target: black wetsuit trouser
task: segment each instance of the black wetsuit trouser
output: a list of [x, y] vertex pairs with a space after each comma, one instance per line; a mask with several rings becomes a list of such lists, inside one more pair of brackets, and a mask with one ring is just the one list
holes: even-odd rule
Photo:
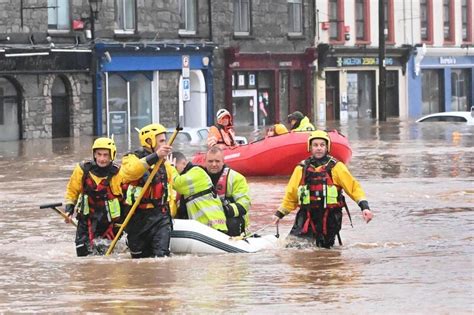
[[89, 226], [88, 222], [90, 218], [91, 230], [93, 234], [94, 239], [102, 236], [107, 229], [109, 228], [110, 224], [108, 221], [105, 211], [95, 211], [93, 215], [84, 216], [80, 214], [78, 216], [78, 226], [77, 226], [75, 242], [76, 246], [76, 252], [78, 257], [91, 255], [94, 254], [105, 254], [105, 252], [101, 249], [96, 248], [90, 243]]
[[168, 211], [164, 212], [160, 209], [153, 208], [144, 210], [138, 208], [132, 217], [126, 229], [128, 246], [131, 252], [132, 258], [160, 257], [169, 256], [170, 252], [169, 248], [170, 244], [170, 236], [172, 228], [171, 217]]

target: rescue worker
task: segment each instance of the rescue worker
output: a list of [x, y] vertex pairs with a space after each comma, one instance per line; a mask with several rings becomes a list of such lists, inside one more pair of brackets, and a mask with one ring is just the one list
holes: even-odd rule
[[[172, 227], [171, 222], [170, 202], [172, 194], [169, 190], [172, 185], [172, 166], [165, 160], [161, 165], [155, 176], [140, 202], [135, 212], [126, 228], [128, 244], [132, 258], [161, 257], [170, 255], [169, 244]], [[133, 206], [153, 168], [160, 158], [166, 158], [171, 151], [171, 147], [166, 142], [166, 130], [162, 125], [154, 123], [143, 127], [139, 132], [139, 139], [142, 147], [134, 152], [126, 154], [122, 160], [122, 171], [124, 184], [123, 189], [127, 192], [124, 196], [125, 202], [129, 207]]]
[[[224, 213], [222, 202], [215, 192], [212, 180], [203, 167], [195, 165], [188, 161], [182, 152], [173, 152], [173, 163], [177, 169], [173, 173], [173, 186], [177, 193], [181, 194], [179, 210], [180, 217], [186, 217], [197, 221], [221, 232], [227, 233], [226, 216]], [[184, 209], [186, 214], [182, 214]]]
[[300, 111], [296, 111], [289, 115], [288, 116], [288, 122], [290, 126], [291, 131], [313, 131], [316, 129], [315, 128], [311, 123], [308, 117], [303, 115]]
[[279, 208], [274, 215], [274, 223], [276, 224], [287, 214], [299, 207], [290, 235], [315, 240], [318, 247], [331, 248], [334, 244], [336, 235], [341, 245], [339, 234], [342, 221], [342, 207], [347, 208], [342, 191], [346, 192], [360, 207], [364, 220], [368, 223], [373, 216], [364, 192], [358, 182], [351, 174], [345, 165], [330, 155], [331, 143], [329, 136], [326, 131], [316, 130], [309, 135], [307, 143], [311, 156], [295, 167], [286, 189], [285, 195]]
[[121, 177], [119, 173], [119, 166], [113, 163], [116, 156], [116, 147], [114, 141], [109, 138], [97, 138], [92, 145], [92, 151], [93, 159], [79, 163], [74, 169], [67, 186], [65, 200], [65, 210], [68, 215], [67, 224], [71, 221], [76, 208], [78, 221], [75, 240], [77, 256], [87, 256], [93, 254], [104, 254], [106, 249], [101, 239], [113, 240], [115, 236], [114, 223], [119, 221], [121, 216], [121, 207], [120, 203], [122, 199], [121, 181]]
[[288, 130], [284, 124], [278, 123], [279, 124], [275, 124], [268, 129], [267, 133], [267, 137], [271, 137], [280, 135], [288, 133]]
[[216, 117], [217, 119], [216, 125], [210, 127], [207, 142], [208, 148], [218, 144], [221, 148], [229, 147], [233, 147], [237, 145], [235, 138], [235, 132], [233, 126], [233, 120], [231, 114], [225, 109], [221, 109], [217, 111]]
[[224, 164], [224, 154], [221, 148], [215, 146], [210, 148], [206, 154], [205, 163], [206, 169], [211, 179], [216, 192], [222, 202], [227, 220], [228, 235], [233, 236], [237, 236], [245, 233], [249, 225], [249, 215], [250, 203], [249, 188], [245, 177], [241, 174], [231, 169]]

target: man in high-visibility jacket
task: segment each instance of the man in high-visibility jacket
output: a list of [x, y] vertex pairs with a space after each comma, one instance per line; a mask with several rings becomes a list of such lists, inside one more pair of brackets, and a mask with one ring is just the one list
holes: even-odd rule
[[173, 172], [173, 188], [181, 195], [180, 208], [186, 207], [187, 217], [202, 223], [222, 232], [227, 233], [226, 217], [223, 208], [222, 202], [215, 192], [212, 181], [205, 169], [200, 166], [195, 165], [187, 161], [186, 157], [180, 152], [173, 152], [173, 162], [176, 168]]
[[315, 127], [311, 123], [308, 117], [303, 115], [300, 111], [296, 111], [289, 115], [288, 116], [288, 122], [290, 126], [291, 131], [314, 131]]
[[228, 234], [232, 236], [237, 236], [245, 233], [249, 225], [249, 211], [251, 203], [249, 193], [249, 188], [245, 177], [241, 174], [231, 169], [224, 164], [224, 154], [221, 148], [214, 146], [207, 151], [205, 161], [206, 169], [212, 181], [217, 194], [221, 199], [224, 207], [224, 211], [227, 218], [227, 222]]
[[120, 221], [121, 213], [121, 202], [122, 198], [121, 181], [121, 177], [119, 173], [119, 166], [113, 163], [116, 155], [116, 147], [114, 141], [109, 138], [99, 138], [94, 141], [92, 148], [93, 159], [79, 163], [74, 170], [67, 185], [65, 200], [65, 210], [68, 215], [66, 222], [70, 222], [76, 210], [78, 221], [75, 240], [77, 256], [87, 256], [93, 254], [104, 254], [106, 249], [107, 244], [102, 244], [101, 238], [111, 240], [115, 237], [114, 222]]
[[[170, 201], [173, 195], [170, 191], [172, 184], [172, 166], [165, 160], [161, 165], [150, 185], [145, 192], [135, 212], [126, 228], [128, 244], [132, 258], [161, 257], [170, 255], [169, 247], [171, 230], [172, 231]], [[124, 185], [123, 189], [126, 190], [125, 202], [129, 207], [133, 206], [153, 168], [160, 158], [166, 159], [172, 148], [166, 142], [166, 130], [161, 124], [151, 124], [142, 128], [139, 132], [140, 143], [142, 147], [134, 152], [126, 154], [122, 160], [122, 173]]]
[[274, 216], [274, 223], [278, 223], [283, 217], [299, 207], [292, 230], [289, 234], [316, 241], [316, 246], [329, 248], [334, 245], [336, 235], [342, 245], [339, 234], [342, 222], [342, 208], [347, 206], [341, 191], [346, 192], [361, 208], [363, 219], [368, 223], [373, 216], [364, 192], [358, 181], [353, 177], [345, 165], [329, 155], [331, 147], [331, 142], [329, 136], [325, 131], [318, 130], [311, 133], [307, 140], [308, 150], [312, 156], [296, 166], [288, 183], [283, 201]]

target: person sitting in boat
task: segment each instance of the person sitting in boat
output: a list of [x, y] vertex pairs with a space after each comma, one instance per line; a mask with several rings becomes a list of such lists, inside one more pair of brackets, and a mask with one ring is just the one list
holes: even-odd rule
[[296, 111], [288, 115], [288, 123], [290, 124], [290, 128], [292, 132], [301, 131], [314, 131], [315, 127], [311, 123], [308, 117], [303, 115], [300, 111]]
[[177, 213], [177, 218], [186, 218], [193, 219], [214, 229], [215, 229], [227, 234], [228, 230], [226, 223], [226, 217], [221, 200], [215, 192], [212, 180], [203, 167], [195, 165], [188, 161], [182, 152], [173, 152], [171, 158], [175, 168], [173, 171], [173, 189], [181, 196]]
[[266, 136], [269, 137], [277, 136], [280, 135], [285, 134], [289, 132], [285, 125], [278, 123], [279, 124], [275, 124], [268, 128]]
[[307, 140], [308, 151], [311, 152], [311, 156], [295, 167], [288, 184], [282, 203], [274, 215], [273, 223], [277, 224], [284, 216], [299, 207], [290, 235], [315, 240], [317, 247], [331, 248], [334, 244], [336, 235], [341, 246], [342, 244], [339, 234], [342, 221], [342, 208], [345, 207], [350, 217], [342, 192], [343, 189], [360, 207], [364, 220], [368, 223], [373, 217], [366, 196], [359, 183], [351, 174], [345, 165], [329, 155], [331, 148], [331, 141], [326, 131], [317, 130], [311, 133]]
[[237, 145], [235, 141], [235, 132], [233, 126], [233, 120], [231, 114], [225, 109], [218, 110], [216, 115], [217, 121], [216, 125], [210, 127], [207, 142], [208, 148], [218, 144], [221, 148], [229, 147], [233, 147]]
[[205, 163], [206, 170], [211, 179], [217, 195], [221, 198], [227, 220], [228, 235], [233, 236], [237, 236], [245, 233], [249, 225], [249, 213], [250, 203], [249, 188], [246, 180], [244, 176], [236, 171], [231, 169], [224, 164], [224, 153], [222, 149], [217, 146], [213, 146], [206, 152]]
[[[132, 258], [160, 257], [169, 256], [170, 235], [172, 228], [170, 202], [172, 198], [172, 165], [165, 160], [160, 166], [148, 189], [146, 190], [126, 228], [128, 244]], [[153, 168], [161, 157], [165, 159], [173, 148], [166, 143], [166, 128], [160, 124], [152, 123], [139, 130], [139, 138], [141, 146], [138, 150], [125, 154], [122, 160], [123, 188], [126, 192], [125, 204], [133, 206]]]
[[113, 162], [117, 152], [115, 144], [112, 139], [103, 137], [95, 140], [92, 146], [92, 151], [93, 159], [79, 163], [74, 169], [67, 185], [65, 199], [65, 210], [68, 215], [66, 222], [70, 223], [75, 212], [77, 209], [77, 219], [78, 221], [75, 240], [77, 256], [87, 256], [93, 254], [105, 254], [105, 249], [103, 245], [102, 239], [113, 240], [115, 236], [114, 223], [119, 221], [121, 217], [121, 204], [122, 198], [121, 181], [121, 177], [119, 173], [119, 166]]

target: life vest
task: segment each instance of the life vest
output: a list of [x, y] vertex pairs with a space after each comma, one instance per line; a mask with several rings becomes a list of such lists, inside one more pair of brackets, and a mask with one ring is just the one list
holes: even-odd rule
[[90, 174], [92, 168], [92, 164], [91, 160], [86, 162], [80, 163], [80, 166], [83, 171], [82, 186], [83, 186], [81, 195], [78, 199], [79, 204], [78, 207], [80, 213], [85, 216], [92, 214], [97, 211], [106, 211], [108, 222], [110, 223], [118, 219], [121, 214], [121, 209], [120, 204], [121, 200], [121, 196], [114, 195], [111, 189], [110, 184], [111, 178], [117, 174], [119, 170], [118, 166], [113, 164], [107, 178], [102, 179], [99, 184], [96, 184]]
[[[142, 210], [154, 208], [162, 210], [162, 212], [169, 212], [168, 193], [168, 178], [165, 165], [162, 163], [145, 193], [143, 195], [137, 208]], [[133, 205], [140, 194], [150, 174], [150, 169], [140, 179], [123, 185], [122, 186], [123, 191], [126, 191], [125, 196], [125, 204], [132, 207]], [[143, 154], [139, 153], [135, 153], [140, 159]]]
[[225, 199], [226, 198], [227, 186], [227, 182], [230, 169], [231, 168], [225, 167], [224, 168], [216, 184], [216, 185], [215, 189], [217, 194], [221, 199]]
[[236, 144], [233, 135], [231, 131], [226, 131], [224, 126], [218, 124], [215, 126], [219, 132], [220, 136], [221, 137], [217, 137], [217, 144], [223, 144], [227, 146], [235, 146]]
[[315, 236], [318, 246], [331, 247], [334, 243], [335, 236], [337, 235], [340, 243], [339, 230], [340, 232], [342, 221], [342, 208], [346, 206], [345, 200], [340, 187], [336, 186], [333, 181], [331, 175], [331, 171], [338, 161], [331, 157], [327, 163], [319, 167], [314, 167], [310, 162], [310, 158], [304, 161], [301, 181], [298, 190], [298, 198], [300, 209], [296, 216], [304, 220], [299, 220], [299, 225], [294, 227], [300, 231], [291, 231], [299, 233], [299, 235], [310, 235]]

